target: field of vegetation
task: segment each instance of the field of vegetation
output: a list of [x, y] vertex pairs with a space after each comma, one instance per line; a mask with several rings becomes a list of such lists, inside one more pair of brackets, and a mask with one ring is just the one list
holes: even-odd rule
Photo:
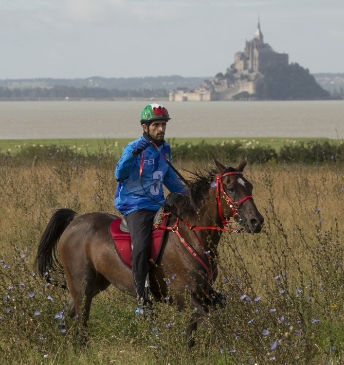
[[[172, 305], [155, 304], [156, 317], [138, 320], [135, 316], [136, 300], [113, 288], [99, 295], [93, 301], [89, 326], [89, 340], [86, 347], [80, 347], [75, 334], [79, 325], [77, 320], [67, 317], [66, 304], [69, 297], [68, 291], [58, 286], [49, 285], [39, 278], [33, 264], [39, 239], [55, 209], [67, 207], [81, 213], [97, 211], [114, 212], [113, 199], [116, 183], [113, 177], [113, 171], [118, 155], [109, 148], [88, 157], [68, 150], [53, 152], [38, 146], [16, 154], [0, 153], [0, 215], [0, 350], [2, 364], [189, 364], [309, 364], [316, 365], [344, 363], [344, 308], [343, 293], [344, 273], [343, 268], [344, 246], [344, 166], [339, 160], [331, 159], [314, 164], [277, 162], [248, 164], [244, 175], [253, 184], [255, 203], [265, 219], [263, 231], [255, 235], [244, 234], [223, 235], [219, 248], [219, 275], [215, 286], [227, 299], [225, 308], [213, 308], [195, 335], [197, 344], [190, 352], [186, 345], [185, 328], [194, 308], [179, 314]], [[186, 176], [185, 170], [214, 167], [212, 161], [187, 160], [180, 157], [175, 162], [176, 167]], [[223, 153], [218, 160], [229, 165], [236, 166], [237, 160]]]
[[[5, 140], [0, 140], [0, 153], [19, 154], [23, 152], [23, 150], [42, 149], [52, 146], [56, 146], [60, 148], [67, 148], [71, 151], [82, 154], [98, 153], [99, 151], [110, 150], [115, 153], [119, 153], [126, 144], [133, 139], [39, 139], [15, 140], [7, 139]], [[173, 148], [184, 146], [197, 146], [203, 143], [204, 144], [220, 147], [226, 145], [239, 144], [248, 149], [271, 148], [278, 152], [284, 146], [291, 146], [306, 145], [310, 143], [322, 143], [326, 142], [331, 144], [338, 145], [342, 144], [343, 140], [332, 140], [325, 138], [321, 139], [307, 138], [270, 138], [266, 137], [252, 138], [240, 138], [237, 137], [233, 138], [168, 138], [167, 140]]]

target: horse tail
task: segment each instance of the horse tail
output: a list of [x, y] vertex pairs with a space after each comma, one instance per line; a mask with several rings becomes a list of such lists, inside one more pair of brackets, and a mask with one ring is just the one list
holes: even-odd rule
[[[70, 209], [64, 209], [64, 208], [56, 211], [51, 218], [40, 240], [35, 261], [35, 264], [39, 274], [42, 277], [47, 276], [48, 272], [55, 269], [58, 262], [57, 254], [56, 250], [57, 244], [61, 236], [72, 220], [76, 217], [77, 213]], [[47, 280], [50, 281], [51, 280], [48, 276]]]

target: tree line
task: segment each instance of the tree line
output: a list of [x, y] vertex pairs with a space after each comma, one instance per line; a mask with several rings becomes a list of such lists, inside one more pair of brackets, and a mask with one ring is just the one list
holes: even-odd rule
[[83, 87], [61, 86], [56, 86], [49, 88], [36, 87], [32, 88], [16, 88], [0, 87], [0, 99], [5, 100], [37, 100], [42, 99], [51, 100], [74, 99], [103, 99], [126, 98], [145, 97], [143, 98], [160, 97], [168, 97], [168, 91], [164, 89], [139, 89], [135, 90], [129, 89], [110, 89], [94, 87]]

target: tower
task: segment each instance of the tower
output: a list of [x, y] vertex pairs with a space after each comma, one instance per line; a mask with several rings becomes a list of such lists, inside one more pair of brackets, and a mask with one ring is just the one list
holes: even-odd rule
[[257, 29], [255, 33], [254, 38], [255, 39], [257, 40], [259, 45], [265, 44], [264, 43], [264, 38], [260, 28], [260, 19], [258, 16], [258, 24]]

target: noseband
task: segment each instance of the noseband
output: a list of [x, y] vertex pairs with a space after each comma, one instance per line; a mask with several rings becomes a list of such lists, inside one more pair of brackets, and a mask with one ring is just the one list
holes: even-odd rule
[[230, 208], [232, 213], [231, 216], [236, 221], [238, 221], [239, 215], [238, 210], [241, 204], [253, 196], [248, 195], [239, 200], [240, 201], [235, 202], [229, 197], [225, 190], [223, 186], [223, 178], [230, 175], [241, 175], [244, 173], [237, 171], [232, 171], [219, 175], [217, 175], [216, 180], [216, 191], [217, 209], [223, 225], [226, 226], [231, 220], [224, 218], [223, 210], [221, 206], [221, 197], [225, 200], [227, 204]]

